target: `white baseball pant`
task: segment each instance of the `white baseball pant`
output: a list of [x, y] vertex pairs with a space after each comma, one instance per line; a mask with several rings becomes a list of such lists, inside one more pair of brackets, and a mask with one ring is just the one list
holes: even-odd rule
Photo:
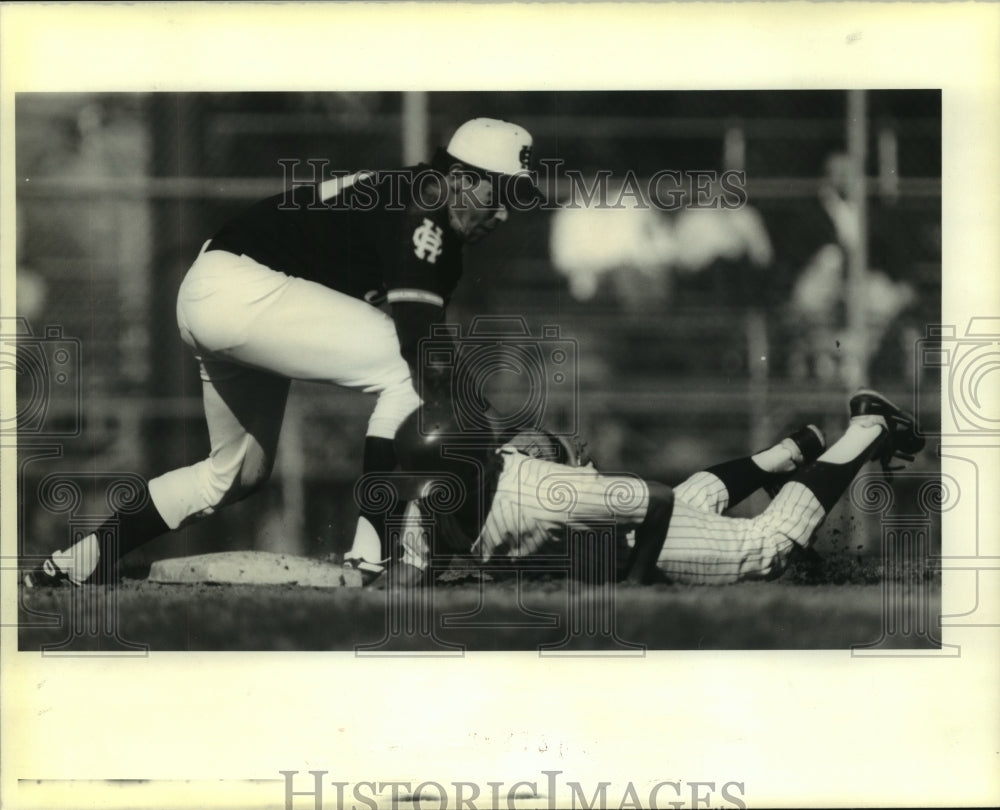
[[379, 395], [367, 428], [367, 435], [392, 439], [398, 426], [420, 403], [407, 366], [401, 355], [394, 323], [388, 315], [368, 304], [321, 285], [272, 270], [248, 257], [203, 249], [181, 284], [176, 305], [181, 338], [193, 349], [199, 361], [211, 450], [207, 459], [150, 480], [149, 489], [154, 504], [170, 529], [176, 528], [250, 494], [268, 479], [273, 463], [291, 379], [331, 384]]

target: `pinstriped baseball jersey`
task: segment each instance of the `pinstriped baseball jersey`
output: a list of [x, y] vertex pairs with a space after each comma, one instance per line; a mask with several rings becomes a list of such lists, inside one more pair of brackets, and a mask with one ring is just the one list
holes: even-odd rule
[[724, 584], [749, 579], [766, 579], [781, 572], [786, 558], [796, 544], [804, 544], [823, 520], [825, 512], [813, 493], [801, 483], [791, 482], [785, 485], [764, 512], [754, 518], [733, 518], [720, 515], [728, 500], [724, 485], [712, 473], [702, 472], [696, 474], [675, 489], [675, 504], [665, 542], [657, 565], [672, 581], [695, 584]]
[[611, 476], [598, 473], [594, 467], [572, 467], [527, 456], [510, 447], [503, 447], [504, 463], [498, 480], [496, 494], [481, 531], [473, 546], [473, 553], [483, 561], [498, 556], [521, 557], [553, 551], [566, 542], [566, 527], [569, 523], [583, 525], [597, 522], [639, 525], [645, 516], [649, 501], [648, 487], [642, 479], [632, 476]]
[[638, 525], [645, 516], [649, 498], [648, 488], [641, 478], [623, 475], [601, 475], [593, 466], [573, 467], [527, 456], [510, 445], [499, 449], [503, 464], [498, 478], [496, 492], [478, 536], [474, 539], [464, 535], [451, 515], [438, 515], [430, 531], [417, 509], [409, 508], [403, 536], [403, 561], [420, 568], [427, 566], [432, 530], [439, 546], [457, 553], [467, 553], [484, 562], [497, 558], [522, 558], [527, 556], [565, 553], [568, 525], [605, 524]]
[[[446, 543], [452, 549], [467, 548], [482, 562], [498, 556], [516, 558], [558, 552], [566, 540], [566, 525], [614, 521], [622, 526], [638, 526], [648, 509], [648, 487], [639, 477], [602, 475], [593, 467], [574, 468], [524, 455], [507, 446], [495, 496], [478, 537], [469, 547], [469, 539], [456, 536], [456, 523], [445, 518], [435, 521], [434, 531], [447, 534]], [[723, 482], [714, 474], [702, 470], [674, 488], [675, 503], [658, 566], [673, 582], [692, 584], [725, 584], [750, 579], [766, 579], [783, 571], [785, 560], [796, 544], [805, 544], [826, 514], [813, 492], [797, 481], [786, 484], [764, 512], [753, 518], [724, 517], [730, 496]], [[414, 521], [406, 534], [410, 544], [403, 559], [418, 567], [425, 567], [430, 535], [416, 524], [417, 510], [411, 511]]]

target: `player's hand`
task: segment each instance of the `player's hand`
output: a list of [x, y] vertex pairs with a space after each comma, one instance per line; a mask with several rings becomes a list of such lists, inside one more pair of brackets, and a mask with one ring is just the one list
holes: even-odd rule
[[570, 451], [571, 465], [581, 467], [592, 467], [596, 469], [596, 465], [589, 451], [588, 443], [584, 441], [578, 436], [574, 435], [566, 440], [570, 447]]
[[521, 453], [531, 457], [560, 463], [570, 467], [597, 469], [586, 443], [577, 436], [562, 436], [540, 429], [525, 429], [504, 441]]

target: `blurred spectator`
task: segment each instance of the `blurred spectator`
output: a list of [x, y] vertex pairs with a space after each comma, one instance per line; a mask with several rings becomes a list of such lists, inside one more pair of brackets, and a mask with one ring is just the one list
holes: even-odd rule
[[43, 276], [32, 268], [22, 265], [18, 265], [16, 279], [16, 308], [17, 316], [25, 319], [32, 325], [40, 322], [44, 310], [47, 294], [47, 284]]
[[[567, 279], [571, 293], [577, 301], [589, 301], [596, 297], [603, 281], [607, 281], [618, 302], [631, 311], [661, 307], [668, 303], [675, 278], [723, 269], [723, 286], [730, 284], [733, 265], [761, 269], [769, 267], [773, 259], [773, 249], [761, 216], [757, 211], [746, 206], [736, 209], [684, 207], [672, 216], [643, 202], [634, 201], [626, 207], [597, 206], [559, 209], [553, 218], [550, 240], [551, 260], [557, 271]], [[741, 302], [747, 302], [742, 283], [733, 298]]]
[[637, 200], [625, 207], [596, 206], [558, 209], [553, 217], [550, 238], [551, 259], [556, 271], [567, 279], [571, 295], [578, 301], [589, 301], [595, 298], [603, 280], [608, 279], [617, 299], [630, 308], [665, 303], [669, 295], [669, 270], [675, 254], [675, 242], [666, 219], [657, 211]]
[[717, 261], [739, 262], [743, 260], [758, 268], [767, 268], [773, 262], [773, 249], [762, 218], [753, 207], [744, 206], [737, 209], [685, 209], [679, 212], [674, 221], [675, 265], [678, 271], [689, 274], [704, 271]]
[[[863, 335], [852, 335], [847, 324], [848, 290], [847, 277], [849, 256], [859, 247], [862, 232], [858, 209], [848, 198], [847, 191], [851, 168], [849, 156], [835, 152], [828, 157], [817, 200], [827, 222], [826, 240], [813, 247], [813, 253], [801, 268], [793, 284], [787, 308], [787, 324], [793, 336], [789, 343], [789, 375], [795, 379], [809, 379], [851, 385], [864, 377], [864, 370], [852, 366], [852, 358], [858, 357], [860, 348], [869, 354], [878, 346], [893, 323], [916, 299], [916, 291], [910, 283], [893, 279], [883, 269], [870, 269], [866, 272], [864, 302], [866, 327]], [[862, 348], [853, 344], [859, 340], [865, 344]]]
[[37, 270], [26, 264], [24, 249], [24, 242], [26, 231], [26, 221], [24, 217], [18, 217], [16, 228], [16, 249], [17, 259], [16, 282], [16, 316], [27, 320], [29, 324], [33, 324], [41, 318], [44, 310], [47, 296], [47, 281]]

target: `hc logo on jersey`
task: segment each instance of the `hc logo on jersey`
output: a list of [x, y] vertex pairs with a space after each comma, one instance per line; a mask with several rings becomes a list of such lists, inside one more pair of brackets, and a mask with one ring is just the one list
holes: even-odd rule
[[442, 250], [443, 233], [441, 228], [433, 223], [430, 219], [424, 218], [422, 223], [414, 232], [412, 239], [417, 257], [434, 265]]

